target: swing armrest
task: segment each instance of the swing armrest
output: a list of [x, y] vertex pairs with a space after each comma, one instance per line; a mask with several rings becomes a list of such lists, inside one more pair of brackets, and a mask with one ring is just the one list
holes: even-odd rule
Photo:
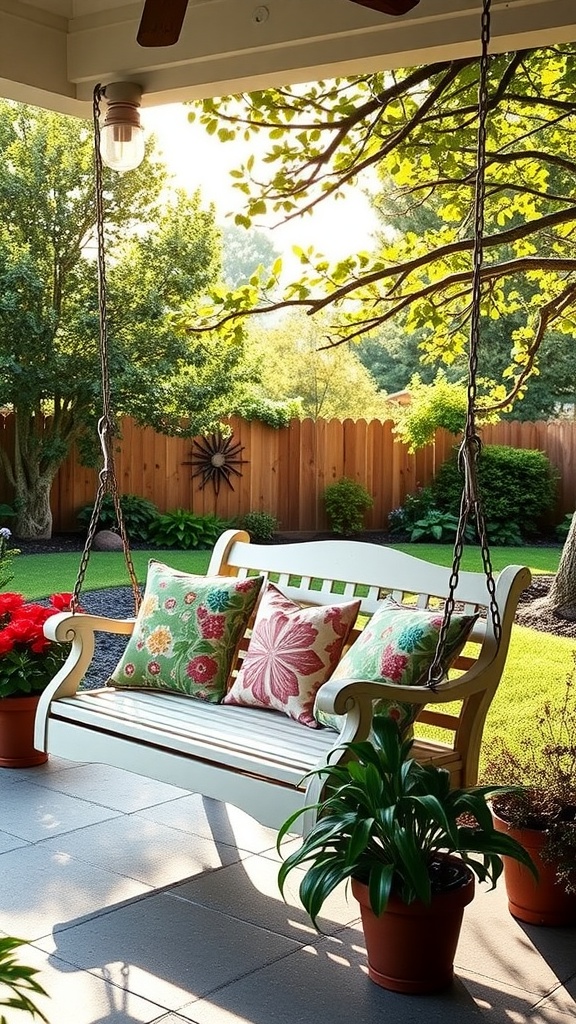
[[65, 663], [43, 693], [41, 699], [44, 704], [48, 704], [54, 699], [75, 694], [94, 656], [95, 642], [95, 632], [100, 631], [120, 635], [132, 635], [135, 618], [117, 619], [83, 613], [62, 612], [51, 616], [44, 625], [44, 633], [51, 640], [70, 643], [71, 649]]
[[365, 709], [370, 719], [372, 714], [372, 701], [385, 699], [393, 701], [419, 705], [434, 703], [445, 703], [455, 700], [461, 700], [486, 689], [485, 673], [483, 667], [475, 665], [467, 672], [456, 679], [446, 679], [439, 683], [434, 690], [424, 685], [410, 686], [370, 681], [343, 679], [329, 681], [320, 688], [316, 700], [318, 708], [326, 713], [342, 715], [350, 712], [355, 704]]
[[67, 642], [71, 644], [70, 652], [64, 664], [40, 696], [36, 718], [35, 739], [37, 749], [44, 749], [45, 739], [45, 724], [48, 720], [52, 701], [64, 697], [74, 696], [94, 656], [95, 642], [95, 631], [103, 631], [119, 635], [131, 635], [136, 618], [116, 619], [83, 613], [60, 612], [50, 617], [43, 626], [45, 636], [49, 639], [60, 642]]

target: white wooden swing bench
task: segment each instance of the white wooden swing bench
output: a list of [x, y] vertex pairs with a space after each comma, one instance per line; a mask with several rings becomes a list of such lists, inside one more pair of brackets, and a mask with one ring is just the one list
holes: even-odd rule
[[[105, 763], [234, 804], [268, 826], [278, 827], [290, 813], [318, 797], [318, 783], [302, 781], [308, 771], [343, 754], [333, 752], [343, 743], [369, 735], [373, 699], [383, 697], [382, 683], [337, 680], [323, 684], [317, 702], [324, 712], [346, 715], [340, 735], [329, 728], [311, 729], [276, 711], [215, 704], [168, 692], [121, 689], [108, 685], [96, 690], [78, 689], [94, 653], [95, 631], [130, 635], [135, 620], [116, 620], [85, 614], [59, 613], [50, 619], [45, 632], [53, 639], [73, 641], [68, 661], [41, 697], [36, 722], [36, 748], [73, 760]], [[363, 595], [360, 615], [371, 616], [380, 600], [389, 593], [399, 601], [408, 600], [423, 608], [448, 594], [450, 571], [390, 548], [352, 541], [327, 541], [265, 546], [250, 543], [247, 533], [228, 530], [216, 543], [206, 575], [245, 576], [256, 572], [272, 579], [285, 594], [302, 604], [333, 604]], [[517, 600], [532, 578], [527, 568], [509, 565], [496, 577], [496, 597], [502, 625], [501, 643], [497, 645], [490, 615], [485, 613], [489, 598], [484, 574], [461, 571], [455, 599], [469, 611], [481, 610], [465, 653], [453, 665], [460, 673], [442, 681], [435, 692], [424, 686], [384, 686], [387, 697], [420, 706], [417, 721], [448, 730], [449, 741], [417, 739], [413, 750], [418, 759], [442, 765], [450, 771], [453, 786], [475, 784], [483, 726], [504, 667]], [[235, 672], [249, 641], [245, 638], [238, 656]], [[449, 715], [441, 706], [453, 701]], [[306, 831], [312, 823], [310, 815], [302, 826]]]

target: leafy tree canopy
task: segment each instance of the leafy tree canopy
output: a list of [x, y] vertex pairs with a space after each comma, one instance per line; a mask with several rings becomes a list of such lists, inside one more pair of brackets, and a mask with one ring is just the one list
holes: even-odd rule
[[[100, 408], [100, 365], [96, 265], [92, 127], [87, 122], [0, 100], [0, 404], [13, 410], [16, 426], [14, 451], [0, 450], [3, 472], [14, 490], [18, 512], [16, 531], [21, 536], [48, 536], [51, 530], [50, 487], [61, 461]], [[104, 194], [108, 274], [110, 365], [114, 411], [131, 413], [140, 421], [171, 432], [182, 430], [182, 416], [190, 416], [189, 430], [194, 432], [208, 425], [226, 409], [228, 396], [242, 385], [241, 348], [209, 335], [198, 338], [184, 329], [178, 315], [183, 302], [209, 286], [220, 272], [220, 244], [213, 211], [202, 209], [200, 197], [175, 193], [167, 200], [167, 171], [160, 162], [148, 159], [136, 171], [123, 175], [104, 170]]]
[[[407, 330], [421, 332], [424, 352], [450, 366], [466, 348], [469, 327], [473, 204], [476, 156], [478, 61], [465, 58], [438, 62], [430, 66], [262, 91], [240, 97], [204, 101], [194, 115], [225, 140], [268, 132], [269, 146], [260, 169], [253, 155], [233, 173], [247, 205], [237, 221], [246, 226], [271, 212], [287, 219], [311, 211], [329, 195], [342, 197], [364, 171], [377, 169], [401, 220], [432, 202], [433, 211], [422, 233], [403, 229], [389, 232], [375, 252], [354, 253], [334, 264], [313, 250], [299, 251], [303, 276], [286, 289], [282, 298], [263, 303], [256, 285], [240, 288], [235, 294], [212, 292], [210, 301], [191, 312], [202, 317], [205, 330], [216, 324], [238, 331], [238, 315], [274, 308], [300, 308], [312, 314], [330, 308], [332, 341], [354, 340], [404, 315]], [[482, 281], [482, 317], [502, 325], [514, 317], [507, 363], [492, 398], [500, 409], [508, 409], [515, 396], [523, 393], [529, 373], [537, 363], [540, 344], [550, 329], [571, 336], [575, 328], [576, 268], [572, 238], [576, 225], [573, 184], [576, 165], [575, 50], [569, 44], [493, 56], [489, 73], [489, 118], [486, 177], [487, 193]], [[263, 288], [276, 285], [272, 273]]]
[[276, 401], [297, 400], [302, 416], [314, 418], [390, 419], [390, 408], [375, 381], [349, 346], [326, 347], [326, 326], [319, 317], [311, 320], [300, 312], [291, 312], [278, 323], [261, 322], [251, 325], [246, 344], [247, 354], [255, 362], [263, 395]]
[[222, 275], [225, 282], [233, 288], [248, 281], [261, 267], [269, 272], [279, 255], [278, 251], [267, 233], [254, 228], [246, 229], [235, 224], [229, 224], [222, 228]]

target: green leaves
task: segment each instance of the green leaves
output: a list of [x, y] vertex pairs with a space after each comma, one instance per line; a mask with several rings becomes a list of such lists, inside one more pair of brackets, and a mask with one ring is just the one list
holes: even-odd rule
[[[410, 758], [411, 741], [402, 741], [394, 720], [382, 715], [373, 720], [373, 741], [344, 745], [351, 759], [319, 769], [314, 773], [325, 779], [325, 799], [315, 807], [320, 811], [315, 825], [304, 838], [301, 846], [287, 857], [279, 872], [279, 885], [282, 892], [288, 875], [294, 868], [307, 867], [299, 895], [315, 926], [325, 898], [343, 881], [352, 876], [368, 884], [371, 905], [376, 915], [384, 911], [392, 891], [408, 904], [416, 900], [429, 903], [432, 897], [432, 880], [437, 866], [447, 855], [458, 855], [480, 880], [495, 884], [502, 870], [501, 856], [509, 856], [530, 866], [530, 857], [510, 837], [495, 830], [486, 800], [500, 788], [480, 787], [451, 791], [449, 772], [431, 765], [422, 765]], [[302, 813], [306, 808], [291, 816], [278, 833], [278, 847]], [[462, 825], [463, 814], [475, 824]]]
[[[15, 1010], [21, 1010], [47, 1023], [48, 1019], [32, 999], [30, 995], [40, 995], [47, 996], [46, 992], [37, 979], [38, 970], [19, 963], [14, 954], [17, 950], [25, 945], [24, 941], [13, 937], [0, 937], [0, 1006], [6, 1006]], [[3, 1014], [0, 1018], [0, 1024], [7, 1024], [6, 1018]], [[11, 995], [6, 996], [4, 990], [8, 989]]]

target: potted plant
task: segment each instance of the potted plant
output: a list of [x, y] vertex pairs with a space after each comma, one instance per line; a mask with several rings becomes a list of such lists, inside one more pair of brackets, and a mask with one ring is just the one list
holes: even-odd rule
[[[387, 716], [375, 716], [371, 741], [346, 744], [351, 758], [343, 764], [328, 765], [313, 772], [325, 777], [324, 797], [316, 806], [319, 818], [298, 849], [288, 856], [278, 872], [281, 893], [289, 872], [303, 865], [307, 867], [299, 889], [300, 898], [314, 925], [325, 899], [341, 881], [352, 879], [352, 892], [359, 899], [367, 950], [369, 976], [375, 983], [399, 992], [418, 993], [436, 991], [449, 985], [453, 976], [453, 964], [464, 908], [474, 897], [474, 875], [494, 886], [502, 870], [503, 853], [531, 868], [529, 855], [514, 839], [495, 830], [487, 799], [498, 791], [492, 786], [450, 790], [450, 775], [445, 769], [416, 762], [410, 755], [412, 740], [403, 740], [395, 722]], [[279, 830], [278, 849], [298, 817], [306, 808], [293, 814]]]
[[574, 678], [573, 674], [567, 676], [564, 692], [557, 706], [546, 701], [537, 717], [535, 730], [515, 749], [502, 738], [496, 738], [488, 745], [483, 776], [487, 782], [494, 781], [515, 786], [514, 790], [495, 796], [492, 805], [496, 827], [514, 838], [528, 850], [538, 870], [537, 881], [520, 863], [504, 861], [504, 871], [510, 911], [515, 917], [528, 923], [553, 926], [576, 924], [576, 696]]
[[[36, 979], [37, 969], [25, 966], [17, 961], [14, 955], [15, 950], [24, 944], [23, 940], [6, 936], [0, 938], [0, 1006], [6, 1006], [29, 1013], [33, 1017], [37, 1017], [47, 1023], [47, 1018], [34, 1003], [30, 997], [29, 993], [37, 995], [46, 995], [45, 991]], [[0, 1018], [0, 1024], [7, 1024], [6, 1017], [2, 1014]], [[4, 994], [4, 989], [8, 989], [8, 994]]]
[[43, 630], [44, 623], [53, 614], [70, 609], [71, 593], [51, 595], [49, 607], [25, 600], [19, 593], [0, 593], [0, 767], [28, 767], [44, 763], [49, 755], [35, 749], [33, 743], [34, 720], [39, 696], [64, 663], [69, 652], [69, 645], [52, 641], [45, 637]]

